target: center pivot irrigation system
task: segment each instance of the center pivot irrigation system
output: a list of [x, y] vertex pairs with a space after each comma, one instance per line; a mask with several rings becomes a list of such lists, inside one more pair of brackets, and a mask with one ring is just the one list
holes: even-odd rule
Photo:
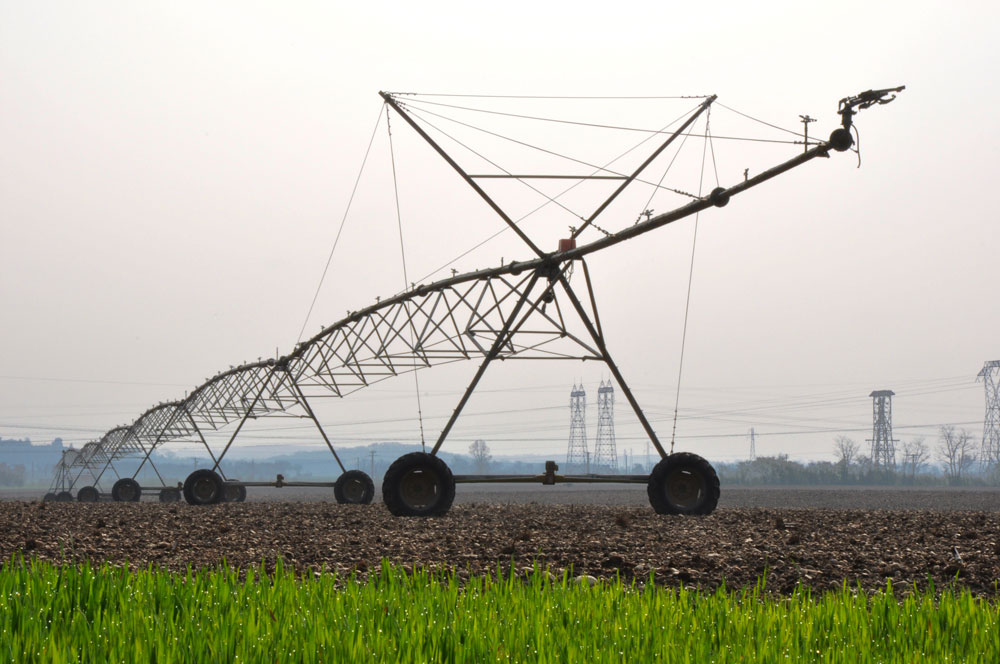
[[[611, 234], [593, 222], [678, 137], [688, 136], [693, 123], [716, 102], [716, 96], [705, 97], [673, 132], [660, 132], [666, 137], [632, 173], [591, 175], [592, 179], [620, 180], [616, 188], [553, 252], [544, 252], [478, 182], [482, 178], [546, 179], [588, 179], [578, 175], [470, 175], [415, 118], [402, 94], [380, 93], [387, 107], [405, 121], [515, 233], [534, 255], [528, 259], [423, 284], [354, 312], [277, 358], [241, 365], [209, 379], [183, 400], [155, 405], [129, 426], [112, 429], [99, 440], [62, 455], [47, 500], [72, 500], [72, 487], [84, 480], [88, 483], [76, 494], [79, 501], [95, 501], [105, 494], [100, 483], [111, 474], [115, 479], [109, 495], [117, 501], [138, 501], [143, 491], [135, 478], [148, 463], [160, 481], [159, 500], [166, 502], [183, 499], [197, 506], [245, 499], [247, 486], [331, 486], [339, 503], [370, 504], [375, 494], [373, 479], [360, 470], [347, 470], [314, 411], [310, 400], [322, 396], [342, 397], [381, 380], [431, 366], [476, 358], [480, 365], [430, 450], [405, 454], [390, 465], [382, 481], [383, 501], [393, 514], [403, 516], [444, 515], [453, 503], [456, 483], [495, 482], [597, 482], [646, 484], [650, 503], [658, 513], [705, 515], [716, 509], [720, 485], [714, 468], [703, 458], [693, 453], [668, 451], [652, 427], [608, 349], [586, 257], [707, 209], [726, 206], [732, 197], [814, 159], [849, 150], [855, 145], [853, 118], [859, 110], [891, 102], [903, 87], [866, 91], [839, 101], [840, 126], [824, 141], [804, 139], [804, 152], [731, 186], [717, 188], [663, 214], [645, 213], [645, 219]], [[454, 475], [438, 454], [489, 365], [496, 359], [596, 359], [607, 366], [661, 459], [648, 475], [561, 475], [552, 460], [539, 475]], [[242, 482], [225, 476], [220, 466], [247, 420], [285, 413], [311, 420], [342, 471], [336, 482], [286, 482], [280, 474], [275, 482]], [[181, 485], [168, 485], [153, 464], [153, 452], [169, 441], [195, 442], [205, 447], [213, 466], [194, 470]], [[215, 455], [204, 435], [236, 425], [220, 453]], [[590, 243], [576, 243], [581, 233], [593, 224], [604, 236]], [[584, 287], [578, 292], [568, 279], [575, 265], [582, 271]], [[122, 474], [123, 463], [134, 471]]]

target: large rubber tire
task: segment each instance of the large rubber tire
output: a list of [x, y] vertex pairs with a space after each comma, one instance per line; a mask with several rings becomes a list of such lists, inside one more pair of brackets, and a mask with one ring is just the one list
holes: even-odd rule
[[448, 467], [440, 458], [424, 452], [414, 452], [402, 456], [391, 464], [384, 476], [382, 489], [384, 502], [391, 513], [397, 516], [439, 516], [448, 512], [454, 500], [455, 494], [455, 482], [453, 474]]
[[85, 502], [89, 503], [98, 502], [100, 495], [98, 490], [92, 486], [85, 486], [78, 491], [77, 498], [78, 502]]
[[375, 491], [372, 478], [361, 470], [348, 470], [337, 479], [334, 486], [334, 495], [337, 502], [341, 504], [371, 504]]
[[142, 492], [141, 488], [137, 481], [132, 478], [125, 477], [116, 481], [112, 488], [111, 494], [114, 501], [119, 502], [139, 502]]
[[73, 494], [69, 491], [62, 491], [57, 493], [55, 497], [56, 502], [73, 502]]
[[164, 488], [160, 490], [158, 498], [160, 503], [168, 503], [179, 502], [181, 499], [181, 490], [174, 488]]
[[56, 499], [56, 493], [52, 492], [47, 492], [42, 499], [42, 502], [54, 502]]
[[193, 471], [184, 482], [183, 492], [186, 502], [193, 505], [206, 505], [217, 504], [223, 501], [225, 487], [222, 478], [214, 471], [207, 469], [201, 469]]
[[223, 502], [243, 502], [246, 500], [247, 492], [246, 487], [242, 485], [232, 483], [234, 482], [238, 482], [238, 480], [229, 480], [224, 482], [225, 487], [223, 497]]
[[695, 454], [682, 452], [673, 454], [661, 460], [654, 468], [650, 474], [647, 485], [647, 492], [650, 503], [656, 512], [662, 514], [707, 515], [714, 511], [718, 503], [720, 492], [719, 480], [715, 470], [705, 459]]

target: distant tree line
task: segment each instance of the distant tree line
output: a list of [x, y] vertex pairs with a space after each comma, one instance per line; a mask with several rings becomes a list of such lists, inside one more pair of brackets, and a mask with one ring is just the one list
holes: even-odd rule
[[49, 444], [32, 444], [30, 438], [18, 439], [5, 439], [0, 436], [0, 465], [5, 465], [8, 470], [0, 475], [0, 486], [23, 486], [27, 483], [38, 483], [47, 482], [51, 477], [53, 468], [58, 461], [64, 448], [62, 438], [56, 438]]
[[0, 463], [0, 486], [5, 487], [20, 487], [24, 485], [25, 481], [25, 467], [22, 465], [17, 465], [9, 466], [5, 463]]
[[[868, 485], [972, 486], [1000, 485], [1000, 460], [979, 459], [979, 444], [967, 430], [945, 426], [940, 428], [938, 439], [933, 446], [921, 438], [900, 442], [895, 449], [896, 466], [888, 470], [876, 468], [857, 442], [845, 436], [839, 436], [833, 440], [834, 461], [797, 462], [783, 454], [730, 463], [713, 463], [723, 483], [733, 485]], [[272, 481], [279, 472], [288, 480], [332, 480], [341, 473], [327, 449], [306, 451], [300, 450], [284, 455], [258, 459], [230, 458], [223, 463], [226, 476], [247, 481]], [[536, 475], [542, 472], [544, 462], [541, 455], [530, 460], [494, 456], [486, 440], [476, 439], [468, 446], [466, 454], [442, 452], [441, 456], [455, 474], [519, 474]], [[378, 482], [389, 465], [398, 457], [415, 449], [413, 445], [387, 442], [339, 450], [345, 467], [363, 469]], [[184, 457], [168, 452], [154, 454], [153, 459], [167, 482], [182, 481], [195, 468], [212, 466], [206, 458]], [[591, 472], [644, 474], [650, 469], [636, 462], [630, 469], [590, 468]], [[156, 484], [158, 479], [147, 466], [139, 477], [140, 483]], [[586, 473], [586, 468], [573, 468], [557, 457], [562, 474]], [[6, 481], [0, 476], [0, 486]]]
[[[280, 472], [290, 478], [301, 474], [300, 464], [269, 459], [256, 460], [228, 459], [223, 462], [223, 469], [227, 478], [249, 481], [273, 481]], [[187, 458], [154, 454], [153, 459], [157, 469], [167, 483], [184, 480], [193, 470], [206, 467], [211, 468], [213, 463], [208, 459], [195, 457]], [[140, 484], [159, 485], [159, 478], [147, 463], [137, 478]], [[135, 463], [118, 463], [122, 470], [130, 475], [135, 466]], [[102, 483], [114, 483], [114, 477], [110, 472], [105, 474]], [[83, 479], [88, 479], [85, 473]]]
[[722, 483], [755, 485], [774, 484], [878, 485], [971, 486], [1000, 486], [1000, 459], [981, 459], [977, 443], [967, 430], [948, 425], [940, 427], [937, 444], [932, 447], [922, 438], [902, 442], [896, 449], [896, 464], [894, 468], [876, 467], [869, 456], [861, 454], [861, 447], [857, 442], [845, 436], [837, 436], [833, 446], [836, 461], [815, 461], [803, 463], [790, 460], [787, 454], [757, 457], [753, 460], [719, 464], [717, 468]]

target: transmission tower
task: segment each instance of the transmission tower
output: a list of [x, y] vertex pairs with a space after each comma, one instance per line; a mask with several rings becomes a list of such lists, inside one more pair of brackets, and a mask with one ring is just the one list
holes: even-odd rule
[[611, 472], [616, 472], [618, 466], [617, 461], [616, 442], [614, 424], [614, 389], [609, 378], [607, 382], [601, 382], [598, 391], [598, 427], [594, 455], [594, 465], [602, 471], [607, 470]]
[[895, 394], [890, 390], [877, 390], [868, 395], [873, 398], [873, 437], [867, 441], [871, 443], [871, 457], [874, 470], [878, 473], [891, 473], [895, 471], [895, 443], [899, 441], [892, 438], [892, 403], [891, 398]]
[[981, 459], [986, 467], [991, 469], [1000, 467], [1000, 360], [986, 362], [982, 370], [978, 373], [977, 380], [982, 379], [985, 389], [985, 411]]
[[756, 440], [755, 430], [752, 426], [749, 432], [750, 453], [749, 454], [749, 459], [752, 463], [755, 460], [756, 456], [755, 444]]
[[570, 430], [567, 455], [567, 466], [583, 467], [588, 464], [589, 451], [587, 445], [585, 416], [586, 408], [586, 393], [582, 384], [578, 386], [574, 384], [570, 397]]

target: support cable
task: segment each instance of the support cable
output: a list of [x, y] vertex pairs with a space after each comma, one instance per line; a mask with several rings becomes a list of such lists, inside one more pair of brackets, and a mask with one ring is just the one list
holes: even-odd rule
[[710, 132], [710, 120], [711, 110], [710, 108], [706, 118], [706, 131], [709, 149], [710, 150], [716, 186], [717, 187], [721, 186], [718, 172], [718, 168], [715, 154], [713, 137]]
[[652, 213], [651, 204], [653, 199], [658, 192], [659, 186], [666, 177], [685, 145], [690, 135], [685, 135], [681, 143], [676, 150], [674, 155], [666, 167], [657, 184], [646, 203], [641, 209], [636, 222], [637, 224], [643, 215]]
[[[508, 230], [510, 227], [504, 227], [484, 239], [472, 247], [422, 277], [419, 281], [423, 281], [437, 273], [449, 267], [459, 260], [488, 243]], [[602, 172], [615, 172], [607, 170], [609, 166], [637, 149], [653, 138], [653, 134], [611, 159], [602, 166], [587, 163], [555, 153], [551, 153], [580, 163], [594, 169], [593, 175]], [[518, 224], [539, 211], [549, 204], [582, 184], [586, 180], [582, 177], [581, 180], [517, 219], [514, 223]], [[698, 196], [669, 187], [664, 186], [660, 183], [653, 183], [637, 178], [636, 182], [652, 186], [657, 189], [664, 189], [697, 200]], [[470, 125], [464, 125], [485, 133], [546, 152], [548, 151]], [[674, 124], [686, 116], [682, 116], [664, 126], [664, 130]], [[460, 121], [438, 115], [438, 116], [463, 125]], [[691, 134], [682, 134], [686, 139]]]
[[[793, 131], [754, 117], [718, 102], [717, 105], [736, 114], [751, 120], [775, 129], [797, 136], [800, 136], [799, 132]], [[820, 143], [822, 141], [817, 140], [816, 143]]]
[[[666, 133], [665, 129], [654, 129], [616, 125], [593, 123], [519, 114], [433, 102], [421, 99], [409, 98], [407, 108], [414, 110], [412, 104], [419, 103], [493, 115], [503, 116], [521, 119], [614, 130], [644, 133], [654, 135]], [[724, 140], [792, 144], [804, 144], [802, 140], [789, 140], [767, 139], [739, 136], [716, 136], [715, 139]], [[799, 134], [739, 112], [734, 109], [728, 109], [733, 112], [765, 125], [799, 136]], [[423, 113], [432, 113], [428, 109], [422, 108]], [[820, 140], [814, 140], [813, 144], [819, 144]], [[461, 122], [452, 118], [447, 118], [457, 122]]]
[[[691, 256], [689, 270], [689, 275], [682, 332], [682, 338], [678, 371], [677, 387], [675, 393], [675, 402], [670, 447], [670, 453], [673, 454], [675, 445], [680, 392], [682, 377], [683, 365], [686, 343], [686, 337], [693, 277], [693, 271], [695, 260], [698, 225], [700, 211], [695, 214]], [[709, 142], [710, 109], [706, 116], [705, 139], [703, 146], [703, 153], [698, 194], [702, 196], [704, 175]]]
[[538, 116], [534, 116], [521, 114], [448, 104], [418, 99], [411, 99], [410, 103], [419, 103], [436, 106], [500, 116], [529, 120], [604, 129], [649, 133], [655, 134], [663, 131], [652, 130], [641, 128], [576, 121]]
[[[509, 230], [509, 225], [504, 227], [487, 237], [475, 245], [424, 276], [417, 282], [422, 282], [441, 271], [449, 267], [469, 254], [478, 249]], [[630, 148], [619, 154], [602, 166], [588, 165], [595, 170], [593, 174], [603, 171], [607, 171], [608, 167], [637, 149], [653, 138], [648, 136]], [[634, 181], [688, 196], [695, 200], [700, 197], [667, 187], [663, 187], [638, 178]], [[545, 202], [514, 221], [518, 224], [547, 206], [549, 202]], [[583, 184], [584, 180], [580, 181], [568, 187], [554, 197], [557, 199]], [[687, 114], [670, 123], [668, 127], [687, 116]]]
[[467, 94], [426, 93], [406, 92], [392, 92], [393, 95], [416, 97], [437, 97], [470, 98], [513, 99], [560, 100], [627, 100], [682, 99], [704, 99], [711, 95], [685, 95], [663, 96], [555, 96], [533, 95], [501, 95]]
[[[512, 176], [511, 172], [496, 163], [429, 121], [425, 118], [421, 118], [423, 122], [460, 146], [500, 170], [508, 176]], [[580, 219], [585, 219], [583, 217], [558, 201], [554, 198], [549, 196], [539, 189], [533, 186], [524, 179], [515, 177], [516, 180], [544, 198], [550, 203], [553, 203], [571, 215]], [[409, 107], [410, 113], [419, 118], [421, 113]]]
[[383, 104], [380, 108], [378, 117], [375, 124], [360, 168], [334, 241], [306, 316], [296, 342], [301, 342], [307, 324], [316, 303], [346, 222], [372, 147], [385, 108]]
[[[409, 286], [403, 232], [401, 218], [401, 213], [398, 189], [398, 185], [391, 129], [390, 113], [386, 113], [387, 131], [389, 143], [391, 167], [393, 179], [393, 186], [400, 245], [402, 267], [404, 280], [404, 293]], [[419, 382], [418, 371], [415, 366], [413, 372], [415, 386], [421, 446], [422, 451], [426, 452], [426, 447]], [[408, 300], [403, 303], [410, 323], [408, 330], [410, 345], [416, 352], [411, 315]]]
[[[666, 133], [669, 127], [689, 116], [693, 111], [689, 111], [670, 122], [658, 131], [651, 131], [648, 136], [635, 146], [607, 163], [604, 167], [516, 139], [443, 115], [424, 109], [417, 110], [407, 105], [408, 110], [415, 115], [421, 114], [429, 114], [482, 133], [534, 150], [579, 164], [595, 170], [594, 175], [600, 172], [607, 173], [619, 177], [629, 177], [625, 174], [608, 168], [613, 163], [657, 136]], [[686, 192], [668, 187], [660, 187], [664, 189], [694, 199], [698, 197]], [[430, 124], [427, 120], [422, 120], [453, 140], [458, 141], [444, 132], [440, 128]], [[656, 186], [652, 183], [635, 177], [635, 182]], [[687, 137], [689, 134], [680, 134]]]

